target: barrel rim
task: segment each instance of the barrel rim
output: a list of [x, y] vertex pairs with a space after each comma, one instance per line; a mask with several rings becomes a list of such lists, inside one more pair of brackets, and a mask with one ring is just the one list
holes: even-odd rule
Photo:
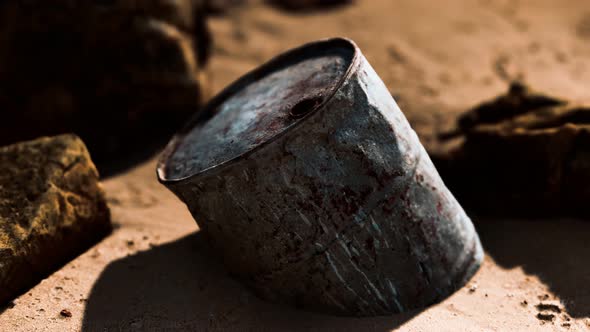
[[[361, 52], [355, 42], [350, 39], [342, 37], [334, 37], [310, 42], [298, 47], [289, 50], [276, 56], [262, 65], [248, 72], [226, 87], [205, 105], [202, 110], [195, 113], [184, 127], [173, 136], [161, 153], [158, 159], [156, 170], [158, 181], [164, 185], [179, 183], [234, 164], [279, 139], [283, 136], [305, 123], [304, 119], [316, 113], [327, 105], [355, 71], [361, 58]], [[276, 69], [286, 62], [299, 55], [338, 46], [350, 47], [352, 51], [352, 57], [345, 72], [334, 87], [330, 94], [325, 97], [322, 102], [300, 120], [293, 123], [269, 139], [244, 152], [216, 164], [182, 177], [172, 178], [167, 176], [166, 168], [171, 157], [197, 123], [203, 120], [203, 116], [212, 116], [218, 106], [244, 87]]]

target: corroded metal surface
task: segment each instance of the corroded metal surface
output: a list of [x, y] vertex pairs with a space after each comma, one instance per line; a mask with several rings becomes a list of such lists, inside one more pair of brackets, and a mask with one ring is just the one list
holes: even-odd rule
[[275, 71], [247, 86], [241, 91], [231, 96], [214, 111], [215, 115], [207, 121], [200, 123], [190, 131], [171, 157], [169, 164], [174, 166], [168, 169], [171, 177], [184, 177], [201, 171], [247, 152], [281, 132], [300, 119], [302, 114], [295, 114], [292, 110], [301, 102], [312, 106], [321, 102], [323, 96], [333, 93], [339, 77], [343, 76], [352, 57], [351, 49], [331, 49], [299, 59], [294, 59]]
[[[226, 89], [181, 133], [174, 138], [165, 151], [158, 167], [158, 178], [184, 201], [229, 268], [265, 298], [341, 315], [374, 315], [400, 312], [429, 305], [447, 296], [466, 282], [477, 269], [482, 259], [482, 249], [472, 223], [442, 182], [416, 135], [382, 82], [354, 44], [346, 39], [333, 39], [309, 44], [285, 54], [247, 75]], [[353, 54], [333, 91], [323, 94], [319, 103], [306, 103], [294, 109], [300, 119], [245, 153], [194, 174], [175, 172], [184, 167], [176, 164], [195, 162], [186, 159], [200, 159], [200, 155], [177, 157], [180, 145], [197, 143], [187, 141], [193, 135], [190, 130], [200, 130], [216, 117], [213, 111], [239, 93], [297, 59], [334, 49], [347, 50]], [[302, 90], [299, 100], [305, 100], [310, 92]]]

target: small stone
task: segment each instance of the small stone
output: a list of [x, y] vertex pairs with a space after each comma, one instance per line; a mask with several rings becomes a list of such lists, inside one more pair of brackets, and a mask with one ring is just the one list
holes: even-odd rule
[[538, 311], [549, 311], [557, 313], [561, 313], [562, 311], [562, 309], [557, 305], [549, 303], [540, 303], [535, 306]]
[[96, 249], [98, 250], [94, 250], [91, 255], [91, 258], [98, 258], [101, 254], [100, 250]]
[[343, 5], [350, 4], [354, 2], [353, 0], [267, 0], [267, 2], [275, 6], [286, 10], [299, 11], [307, 11], [316, 9], [329, 8]]
[[539, 320], [546, 321], [553, 321], [555, 317], [555, 315], [553, 314], [538, 313], [536, 316]]
[[0, 230], [0, 304], [8, 301], [41, 280], [56, 268], [82, 252], [110, 232], [110, 215], [105, 199], [104, 193], [98, 181], [99, 175], [82, 141], [74, 135], [64, 135], [50, 138], [46, 137], [0, 148]]
[[210, 13], [219, 15], [220, 14], [225, 14], [236, 8], [243, 6], [247, 4], [252, 1], [246, 0], [205, 0], [205, 9]]
[[72, 313], [67, 309], [64, 309], [60, 311], [60, 315], [67, 318], [72, 317]]
[[475, 282], [473, 285], [472, 283], [470, 287], [469, 288], [469, 293], [474, 293], [478, 288], [478, 286]]

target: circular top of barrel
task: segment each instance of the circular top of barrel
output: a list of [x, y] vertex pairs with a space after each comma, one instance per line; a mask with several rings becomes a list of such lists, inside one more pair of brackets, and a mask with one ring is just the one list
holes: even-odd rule
[[308, 44], [285, 53], [247, 74], [229, 86], [204, 107], [183, 130], [174, 137], [162, 155], [158, 168], [159, 181], [176, 181], [196, 175], [225, 164], [238, 160], [263, 145], [272, 141], [282, 134], [295, 126], [314, 111], [322, 107], [338, 89], [349, 73], [355, 58], [357, 47], [352, 41], [341, 38], [335, 38]]

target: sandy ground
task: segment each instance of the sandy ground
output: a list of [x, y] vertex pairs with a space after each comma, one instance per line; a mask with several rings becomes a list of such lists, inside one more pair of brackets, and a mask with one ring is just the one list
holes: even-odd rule
[[[341, 318], [309, 313], [261, 301], [228, 275], [199, 233], [197, 226], [183, 204], [156, 181], [154, 159], [104, 181], [115, 225], [113, 234], [41, 282], [0, 313], [0, 331], [157, 331], [161, 330], [228, 331], [322, 330], [349, 331], [590, 331], [590, 249], [590, 223], [576, 220], [497, 220], [473, 217], [487, 254], [484, 264], [471, 283], [441, 303], [426, 309], [400, 315], [371, 318]], [[586, 1], [495, 1], [361, 0], [357, 5], [329, 11], [297, 15], [288, 14], [263, 6], [242, 9], [211, 20], [216, 45], [210, 68], [212, 93], [279, 52], [307, 41], [332, 36], [346, 36], [355, 40], [386, 83], [430, 151], [444, 148], [433, 139], [435, 134], [451, 125], [453, 115], [504, 90], [508, 79], [521, 76], [538, 89], [547, 89], [570, 98], [589, 98], [590, 68], [590, 4]], [[557, 304], [562, 312], [542, 311], [556, 315], [553, 322], [538, 319], [540, 302]], [[68, 309], [73, 315], [69, 318], [60, 316], [61, 309]]]

